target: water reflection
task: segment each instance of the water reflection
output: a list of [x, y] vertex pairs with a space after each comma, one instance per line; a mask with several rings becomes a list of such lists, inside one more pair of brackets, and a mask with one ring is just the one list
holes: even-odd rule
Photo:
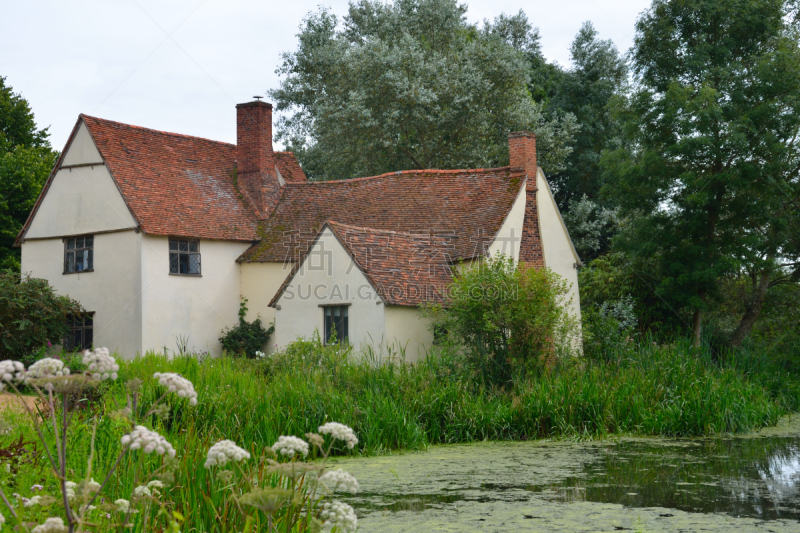
[[767, 519], [784, 518], [800, 519], [800, 438], [766, 438], [687, 441], [663, 441], [659, 444], [637, 441], [621, 442], [615, 446], [597, 450], [595, 460], [585, 462], [582, 471], [559, 482], [539, 487], [553, 498], [563, 501], [588, 501], [614, 503], [638, 507], [664, 507], [693, 512], [723, 512], [733, 516], [754, 517]]

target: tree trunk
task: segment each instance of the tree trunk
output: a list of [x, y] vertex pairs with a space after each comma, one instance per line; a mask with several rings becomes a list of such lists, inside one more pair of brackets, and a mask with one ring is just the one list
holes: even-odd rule
[[693, 320], [693, 339], [692, 343], [694, 347], [700, 347], [701, 343], [702, 333], [702, 324], [703, 312], [699, 309], [695, 309]]
[[749, 334], [752, 328], [759, 316], [768, 291], [771, 271], [769, 268], [762, 271], [752, 299], [745, 312], [731, 339], [731, 345], [735, 347], [740, 346], [743, 341]]

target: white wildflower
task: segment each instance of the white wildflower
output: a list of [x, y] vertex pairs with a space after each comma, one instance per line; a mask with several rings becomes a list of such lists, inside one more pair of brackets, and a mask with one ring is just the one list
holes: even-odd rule
[[232, 440], [223, 440], [213, 445], [209, 450], [207, 454], [207, 459], [205, 463], [205, 468], [209, 468], [212, 466], [222, 466], [226, 464], [230, 461], [238, 462], [251, 457], [250, 453], [239, 447]]
[[175, 393], [180, 397], [189, 399], [190, 405], [197, 405], [197, 394], [194, 389], [193, 385], [190, 381], [176, 373], [160, 373], [154, 373], [154, 377], [161, 385], [165, 387], [171, 392]]
[[[52, 358], [44, 358], [37, 361], [30, 366], [24, 376], [24, 382], [30, 385], [31, 380], [51, 378], [69, 375], [71, 370], [64, 365], [63, 361]], [[45, 388], [52, 391], [52, 384], [47, 384]]]
[[24, 507], [32, 507], [39, 504], [40, 501], [42, 497], [38, 495], [34, 496], [29, 499], [24, 499]]
[[129, 446], [130, 451], [140, 449], [147, 454], [155, 452], [159, 455], [167, 454], [173, 458], [177, 454], [171, 444], [166, 441], [166, 439], [157, 433], [142, 426], [135, 426], [134, 430], [129, 434], [123, 436], [121, 442], [123, 446]]
[[139, 512], [130, 509], [130, 501], [123, 499], [117, 499], [114, 503], [117, 507], [117, 511], [125, 513], [135, 513]]
[[280, 436], [278, 441], [272, 446], [274, 452], [287, 456], [292, 456], [299, 453], [305, 457], [308, 454], [309, 446], [307, 442], [297, 437], [291, 436]]
[[333, 527], [337, 527], [339, 531], [346, 532], [355, 532], [357, 528], [357, 517], [353, 507], [345, 503], [338, 501], [333, 501], [324, 503], [320, 516], [323, 521], [323, 526], [329, 532]]
[[0, 512], [0, 526], [6, 522], [5, 517]]
[[147, 485], [148, 488], [153, 489], [161, 489], [165, 486], [163, 482], [159, 480], [151, 480]]
[[142, 485], [137, 487], [136, 487], [133, 492], [133, 496], [136, 497], [151, 497], [152, 495], [150, 489], [146, 486]]
[[64, 524], [62, 518], [58, 517], [48, 518], [44, 523], [33, 528], [32, 533], [65, 533], [69, 530]]
[[74, 500], [76, 496], [75, 490], [77, 486], [78, 485], [74, 482], [70, 481], [66, 481], [65, 484], [67, 496], [69, 500]]
[[85, 350], [82, 361], [87, 366], [87, 370], [94, 381], [112, 380], [116, 380], [118, 376], [119, 366], [116, 361], [109, 353], [108, 348], [98, 348], [93, 351]]
[[101, 489], [101, 484], [97, 482], [92, 478], [91, 478], [89, 482], [86, 485], [86, 489], [90, 492], [97, 492]]
[[255, 352], [255, 357], [259, 359], [263, 359], [267, 357], [267, 356], [264, 352], [258, 351]]
[[360, 487], [355, 477], [340, 468], [340, 469], [328, 471], [319, 478], [319, 482], [322, 484], [331, 492], [338, 490], [349, 492], [354, 495], [357, 493]]
[[81, 514], [89, 513], [90, 512], [96, 509], [96, 506], [92, 505], [85, 505], [80, 507], [80, 510]]
[[358, 440], [353, 430], [349, 427], [343, 424], [335, 422], [329, 422], [317, 428], [320, 434], [330, 434], [335, 439], [345, 441], [348, 449], [353, 449], [356, 444], [358, 444]]
[[6, 382], [19, 381], [23, 379], [25, 368], [23, 364], [18, 361], [4, 360], [0, 362], [0, 391], [4, 388]]
[[5, 469], [6, 473], [11, 473], [11, 465], [10, 463], [6, 463], [5, 465]]

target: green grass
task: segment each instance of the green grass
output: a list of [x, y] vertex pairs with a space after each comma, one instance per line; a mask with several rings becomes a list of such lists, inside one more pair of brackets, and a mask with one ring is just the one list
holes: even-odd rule
[[[182, 466], [169, 497], [174, 507], [186, 516], [187, 531], [239, 531], [212, 512], [223, 504], [225, 496], [212, 490], [208, 472], [202, 467], [207, 449], [219, 439], [230, 438], [258, 456], [282, 434], [301, 436], [327, 421], [339, 421], [354, 428], [360, 440], [356, 454], [378, 454], [396, 450], [421, 449], [431, 444], [552, 437], [587, 438], [626, 433], [641, 435], [700, 436], [745, 432], [776, 423], [781, 416], [797, 408], [800, 397], [800, 378], [750, 353], [714, 359], [708, 351], [698, 353], [682, 341], [664, 348], [645, 341], [631, 350], [617, 363], [595, 363], [577, 358], [564, 361], [541, 376], [526, 379], [508, 391], [488, 388], [434, 356], [416, 365], [351, 361], [332, 349], [306, 342], [296, 346], [293, 352], [266, 362], [224, 358], [199, 361], [188, 356], [169, 360], [153, 354], [123, 363], [118, 382], [105, 386], [95, 395], [101, 407], [86, 409], [76, 416], [71, 430], [69, 466], [75, 480], [85, 475], [94, 415], [99, 415], [95, 455], [96, 480], [117, 455], [125, 425], [110, 415], [125, 396], [125, 382], [132, 378], [142, 379], [142, 405], [146, 407], [162, 393], [152, 378], [153, 372], [178, 372], [194, 383], [200, 403], [192, 408], [184, 401], [173, 402], [170, 419], [148, 421], [175, 446]], [[30, 496], [30, 486], [38, 482], [55, 495], [55, 481], [47, 470], [39, 452], [26, 455], [14, 478], [4, 474], [4, 490]], [[130, 497], [135, 463], [127, 458], [106, 492], [110, 500]], [[4, 448], [22, 434], [33, 441], [33, 431], [21, 418], [10, 415], [14, 430], [0, 438]], [[148, 458], [151, 467], [158, 461]], [[32, 515], [33, 520], [47, 517]]]

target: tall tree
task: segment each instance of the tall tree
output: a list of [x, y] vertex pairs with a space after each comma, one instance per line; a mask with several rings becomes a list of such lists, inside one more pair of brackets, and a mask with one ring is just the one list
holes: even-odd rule
[[405, 169], [486, 167], [508, 164], [507, 133], [516, 130], [535, 130], [543, 153], [542, 166], [558, 169], [569, 150], [568, 142], [575, 126], [571, 118], [547, 119], [528, 91], [530, 76], [529, 55], [538, 52], [538, 34], [520, 16], [503, 18], [482, 28], [466, 21], [466, 7], [453, 0], [398, 0], [388, 3], [377, 0], [361, 0], [350, 4], [348, 13], [341, 22], [326, 9], [308, 15], [300, 29], [298, 51], [284, 54], [278, 73], [284, 76], [279, 88], [270, 92], [279, 110], [288, 113], [278, 122], [277, 135], [297, 154], [305, 169], [314, 179], [341, 179]]
[[20, 271], [20, 250], [12, 248], [13, 243], [32, 208], [58, 156], [49, 145], [47, 128], [38, 129], [34, 120], [34, 116], [27, 101], [6, 84], [6, 78], [0, 76], [0, 270], [8, 269]]
[[[570, 211], [572, 202], [580, 202], [585, 195], [592, 202], [600, 202], [599, 193], [602, 184], [600, 164], [601, 155], [604, 150], [618, 148], [622, 138], [621, 124], [609, 105], [616, 96], [625, 94], [627, 87], [627, 66], [612, 41], [599, 39], [598, 33], [590, 22], [584, 22], [570, 47], [570, 55], [573, 66], [556, 80], [552, 96], [548, 101], [548, 109], [560, 113], [569, 113], [574, 115], [580, 127], [576, 134], [572, 152], [568, 156], [563, 170], [548, 176], [561, 210]], [[613, 208], [612, 203], [603, 207]]]
[[[659, 290], [693, 311], [693, 342], [700, 344], [704, 313], [716, 301], [722, 276], [753, 268], [768, 287], [771, 272], [795, 253], [790, 246], [800, 198], [798, 136], [800, 129], [800, 51], [795, 27], [783, 0], [656, 0], [638, 21], [632, 57], [637, 86], [627, 109], [628, 130], [634, 149], [616, 151], [603, 162], [611, 179], [605, 192], [621, 204], [625, 216], [638, 217], [636, 223], [629, 225], [620, 243], [638, 256], [657, 258], [662, 279]], [[756, 291], [753, 313], [757, 316], [766, 291]], [[745, 315], [742, 336], [746, 335], [749, 318]]]

